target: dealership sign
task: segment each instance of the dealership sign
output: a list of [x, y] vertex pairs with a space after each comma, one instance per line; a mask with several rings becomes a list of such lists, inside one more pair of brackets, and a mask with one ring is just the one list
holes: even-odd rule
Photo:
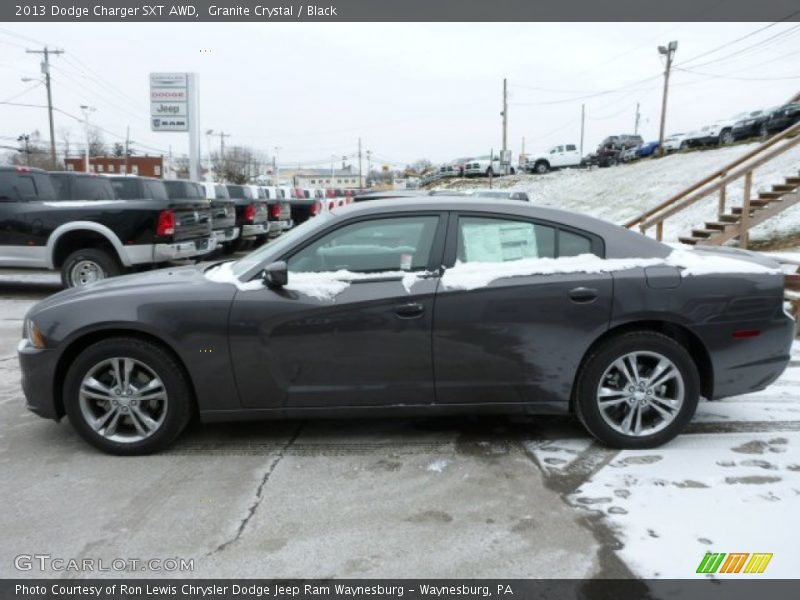
[[188, 132], [192, 113], [190, 104], [189, 83], [189, 78], [187, 73], [150, 73], [150, 113], [151, 129], [155, 131], [176, 132]]

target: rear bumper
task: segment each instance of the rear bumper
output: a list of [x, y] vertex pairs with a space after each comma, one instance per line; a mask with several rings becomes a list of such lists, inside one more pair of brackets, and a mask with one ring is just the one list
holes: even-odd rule
[[714, 384], [713, 399], [717, 399], [759, 391], [767, 387], [780, 377], [791, 360], [791, 346], [794, 339], [796, 324], [787, 314], [766, 326], [762, 326], [758, 337], [746, 338], [730, 342], [725, 347], [712, 349], [711, 353], [714, 376]]
[[246, 224], [242, 226], [242, 230], [241, 235], [242, 238], [250, 238], [262, 235], [268, 234], [270, 230], [270, 226], [268, 222], [262, 222], [264, 223], [252, 224]]
[[203, 237], [171, 243], [164, 243], [127, 246], [125, 248], [130, 264], [150, 264], [203, 256], [216, 248], [216, 236], [212, 234]]
[[275, 236], [279, 235], [288, 230], [293, 226], [292, 220], [277, 220], [275, 221], [269, 221], [269, 228], [270, 226], [269, 232], [271, 236]]
[[26, 408], [41, 417], [58, 420], [63, 416], [56, 407], [52, 382], [56, 364], [56, 356], [53, 350], [34, 348], [27, 340], [22, 339], [17, 348], [22, 377], [21, 381], [23, 391], [26, 401]]
[[219, 244], [232, 241], [239, 237], [239, 227], [230, 227], [225, 229], [215, 230], [213, 233], [216, 238], [216, 243]]

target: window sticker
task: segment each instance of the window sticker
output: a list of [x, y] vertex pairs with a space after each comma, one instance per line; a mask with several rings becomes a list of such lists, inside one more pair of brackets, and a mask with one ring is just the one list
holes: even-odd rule
[[504, 262], [518, 260], [525, 258], [538, 258], [537, 246], [534, 228], [531, 224], [521, 223], [499, 222], [495, 224], [482, 223], [478, 224], [462, 224], [462, 230], [465, 258], [467, 262]]

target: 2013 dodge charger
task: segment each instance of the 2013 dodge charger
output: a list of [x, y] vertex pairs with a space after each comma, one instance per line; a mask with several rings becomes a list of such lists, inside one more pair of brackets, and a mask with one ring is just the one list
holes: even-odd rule
[[787, 365], [795, 323], [783, 308], [783, 277], [776, 263], [737, 249], [680, 250], [594, 218], [517, 202], [439, 196], [362, 203], [321, 215], [238, 261], [169, 269], [111, 279], [52, 295], [29, 311], [18, 350], [28, 408], [45, 418], [60, 419], [64, 414], [89, 443], [116, 454], [143, 454], [164, 448], [178, 436], [194, 412], [204, 421], [345, 416], [480, 413], [574, 413], [594, 437], [616, 448], [648, 448], [670, 441], [690, 422], [700, 397], [713, 399], [760, 390], [775, 380]]

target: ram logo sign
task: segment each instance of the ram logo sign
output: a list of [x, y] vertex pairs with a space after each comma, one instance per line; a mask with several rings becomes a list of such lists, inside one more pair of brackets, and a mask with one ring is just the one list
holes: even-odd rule
[[772, 558], [773, 553], [715, 553], [707, 552], [698, 566], [696, 572], [704, 574], [737, 574], [741, 573], [752, 574], [759, 574], [764, 572]]

